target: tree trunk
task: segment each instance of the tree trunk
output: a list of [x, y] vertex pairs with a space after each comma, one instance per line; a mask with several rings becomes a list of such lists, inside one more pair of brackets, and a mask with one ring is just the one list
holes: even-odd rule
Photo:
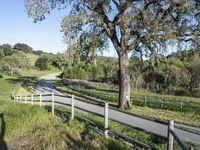
[[130, 84], [129, 69], [128, 70], [129, 62], [128, 53], [125, 51], [121, 52], [119, 55], [119, 98], [118, 102], [119, 108], [123, 108], [121, 109], [127, 108], [131, 106], [130, 95]]

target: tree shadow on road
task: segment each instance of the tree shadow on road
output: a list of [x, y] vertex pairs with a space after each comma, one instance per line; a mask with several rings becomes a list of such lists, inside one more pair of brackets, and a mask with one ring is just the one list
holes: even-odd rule
[[5, 122], [3, 113], [0, 113], [0, 150], [8, 150], [8, 148], [6, 142], [4, 140], [5, 133], [6, 127], [6, 123]]

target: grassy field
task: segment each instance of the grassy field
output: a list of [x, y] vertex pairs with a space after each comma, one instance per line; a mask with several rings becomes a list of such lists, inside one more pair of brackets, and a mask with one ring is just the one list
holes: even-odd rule
[[7, 147], [10, 149], [58, 149], [92, 149], [113, 149], [111, 148], [120, 149], [131, 149], [130, 146], [121, 142], [111, 139], [106, 140], [103, 137], [92, 132], [87, 130], [87, 124], [82, 122], [77, 122], [77, 120], [64, 122], [58, 118], [54, 117], [44, 109], [37, 106], [25, 104], [16, 103], [11, 100], [11, 95], [12, 91], [16, 85], [17, 78], [8, 78], [0, 79], [0, 112], [4, 116], [0, 115], [0, 129], [2, 134], [0, 136], [0, 149], [3, 149]]
[[[3, 139], [5, 144], [10, 148], [19, 149], [28, 149], [33, 148], [42, 149], [46, 148], [59, 149], [132, 149], [132, 147], [122, 142], [117, 141], [111, 138], [110, 139], [106, 139], [102, 136], [93, 132], [93, 131], [88, 128], [89, 124], [88, 123], [77, 118], [73, 121], [66, 121], [65, 123], [59, 119], [53, 116], [44, 109], [37, 106], [33, 106], [25, 104], [15, 103], [11, 100], [10, 96], [15, 86], [18, 81], [25, 80], [24, 88], [19, 89], [25, 89], [25, 92], [31, 92], [34, 88], [35, 84], [39, 78], [28, 76], [25, 77], [13, 78], [5, 77], [4, 79], [0, 79], [0, 87], [1, 91], [0, 96], [0, 112], [4, 113], [5, 123], [5, 128], [1, 128], [4, 130], [5, 134], [2, 139]], [[136, 140], [139, 140], [158, 149], [166, 149], [166, 140], [158, 138], [152, 135], [147, 134], [119, 124], [113, 121], [109, 121], [109, 128], [116, 132], [121, 133]], [[185, 119], [180, 116], [182, 112], [168, 112], [165, 110], [161, 110], [153, 109], [146, 107], [132, 107], [131, 111], [140, 114], [147, 116], [151, 113], [151, 116], [159, 116], [156, 114], [160, 113], [160, 118], [169, 119], [167, 118], [174, 117], [179, 118], [179, 122], [189, 123], [189, 120]], [[86, 118], [97, 124], [101, 129], [103, 126], [103, 118], [88, 114], [76, 112], [76, 115]], [[73, 92], [69, 87], [64, 86], [60, 80], [57, 80], [56, 83], [58, 87], [69, 92]], [[66, 115], [69, 110], [65, 108], [58, 107], [57, 109], [63, 110], [57, 112], [66, 117]], [[195, 125], [195, 120], [197, 121], [196, 125], [199, 125], [199, 119], [195, 118], [190, 114], [190, 121], [192, 120]], [[175, 149], [178, 149], [177, 144]]]
[[[115, 132], [120, 133], [132, 139], [142, 141], [142, 142], [147, 144], [156, 149], [165, 150], [167, 147], [166, 141], [165, 139], [157, 138], [156, 136], [148, 134], [145, 133], [123, 125], [116, 122], [112, 121], [109, 120], [109, 129]], [[104, 118], [87, 113], [83, 113], [81, 112], [75, 111], [75, 118], [77, 118], [75, 121], [78, 126], [79, 124], [79, 128], [82, 128], [82, 123], [84, 122], [82, 118], [87, 119], [85, 120], [90, 120], [91, 122], [94, 126], [98, 126], [98, 128], [103, 129], [104, 127]], [[66, 107], [58, 106], [56, 108], [56, 113], [64, 117], [70, 117], [70, 109]], [[177, 148], [176, 146], [175, 150]]]
[[35, 88], [36, 84], [38, 81], [39, 80], [52, 73], [58, 72], [60, 71], [59, 69], [52, 66], [51, 66], [49, 70], [46, 70], [42, 71], [37, 69], [23, 70], [23, 72], [20, 72], [24, 75], [22, 76], [17, 78], [18, 80], [18, 82], [23, 82], [23, 83], [20, 87], [16, 92], [16, 95], [27, 95], [34, 94], [35, 92]]
[[61, 71], [59, 69], [55, 67], [50, 65], [50, 68], [47, 70], [43, 70], [33, 69], [21, 70], [20, 73], [21, 74], [24, 76], [31, 77], [41, 77], [51, 73], [57, 72]]
[[[134, 105], [128, 110], [135, 113], [141, 115], [158, 119], [163, 120], [175, 120], [175, 122], [200, 127], [200, 113], [196, 111], [175, 111], [157, 108], [153, 108], [145, 106], [144, 107], [138, 106], [134, 106]], [[83, 95], [84, 94], [86, 98], [92, 98], [96, 100], [106, 101], [105, 100], [100, 98], [103, 97], [105, 98], [109, 93], [108, 89], [106, 94], [105, 95], [101, 88], [101, 94], [95, 95], [96, 94], [91, 94], [92, 92], [90, 91], [98, 91], [98, 89], [88, 89], [79, 87], [79, 89], [72, 88], [68, 86], [65, 86], [61, 80], [57, 80], [56, 82], [55, 80], [55, 84], [59, 90], [66, 93], [67, 94], [74, 94], [77, 96], [82, 97]], [[111, 103], [116, 104], [116, 101], [109, 101], [109, 99], [106, 99]], [[144, 93], [144, 95], [152, 96], [152, 94], [150, 94]], [[173, 98], [173, 96], [163, 96], [169, 98]], [[112, 95], [114, 92], [115, 91], [110, 91], [110, 95]], [[140, 93], [138, 93], [139, 96], [139, 94], [143, 95]], [[179, 97], [180, 99], [182, 98], [180, 97]], [[172, 101], [172, 99], [169, 100]], [[176, 101], [176, 100], [177, 99], [173, 100]], [[192, 97], [191, 100], [193, 99]]]
[[[153, 108], [159, 108], [171, 110], [176, 111], [192, 111], [196, 110], [200, 111], [200, 100], [199, 98], [185, 97], [176, 96], [164, 95], [160, 95], [151, 93], [139, 92], [137, 91], [131, 94], [131, 100], [133, 101], [133, 105], [142, 106], [147, 106]], [[70, 89], [89, 96], [106, 101], [108, 101], [112, 103], [116, 103], [118, 98], [118, 91], [112, 90], [108, 90], [96, 88], [87, 88], [79, 86], [78, 86], [71, 85], [67, 87], [70, 88]]]
[[[109, 120], [109, 128], [110, 130], [124, 135], [135, 140], [145, 143], [155, 149], [163, 150], [167, 149], [167, 140], [162, 138], [160, 138], [154, 135], [145, 133], [123, 125], [113, 121]], [[75, 120], [76, 124], [76, 125], [80, 126], [77, 128], [82, 128], [82, 123], [83, 123], [85, 119], [90, 121], [91, 124], [98, 126], [98, 128], [99, 128], [103, 129], [104, 123], [104, 118], [87, 113], [83, 113], [81, 112], [75, 111], [75, 118], [78, 118]], [[58, 106], [56, 106], [56, 112], [58, 115], [63, 117], [66, 118], [70, 117], [70, 109], [66, 107]], [[190, 143], [191, 142], [184, 141], [188, 146], [191, 144], [192, 147], [198, 149], [200, 148], [200, 145], [195, 145]], [[175, 142], [174, 149], [176, 150], [180, 149], [180, 148]], [[110, 149], [113, 149], [113, 147], [111, 146], [112, 148]]]

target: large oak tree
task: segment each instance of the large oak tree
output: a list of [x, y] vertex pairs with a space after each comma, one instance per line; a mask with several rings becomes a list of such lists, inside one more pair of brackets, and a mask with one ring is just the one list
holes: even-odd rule
[[99, 47], [101, 43], [110, 39], [110, 40], [114, 46], [119, 57], [119, 107], [123, 108], [131, 106], [130, 95], [130, 78], [128, 73], [129, 59], [128, 54], [132, 51], [140, 53], [143, 57], [147, 56], [156, 57], [157, 52], [161, 52], [166, 49], [166, 45], [172, 43], [187, 42], [188, 45], [193, 46], [198, 46], [199, 38], [200, 5], [198, 0], [75, 0], [71, 1], [63, 0], [26, 0], [26, 6], [29, 15], [33, 17], [34, 21], [41, 21], [45, 19], [46, 13], [48, 13], [55, 8], [70, 8], [71, 12], [63, 19], [62, 26], [62, 30], [69, 45], [78, 42], [90, 43], [91, 46]]

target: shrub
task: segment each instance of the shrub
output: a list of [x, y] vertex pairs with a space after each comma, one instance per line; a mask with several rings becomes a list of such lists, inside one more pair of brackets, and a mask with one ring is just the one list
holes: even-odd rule
[[181, 88], [179, 89], [178, 89], [174, 91], [174, 95], [179, 96], [189, 96], [190, 94], [188, 90]]
[[17, 53], [14, 53], [10, 56], [5, 56], [0, 62], [0, 71], [3, 73], [10, 74], [12, 76], [14, 74], [19, 74], [19, 70], [22, 69], [28, 68], [30, 67], [30, 63], [26, 56], [19, 52], [15, 52]]
[[15, 44], [13, 48], [15, 49], [13, 50], [21, 51], [25, 53], [29, 53], [33, 51], [33, 50], [29, 45], [22, 43], [19, 43]]
[[96, 81], [100, 80], [104, 77], [104, 73], [103, 68], [102, 66], [97, 67], [91, 66], [90, 67], [88, 70], [91, 74], [91, 78], [92, 80], [96, 80]]
[[45, 57], [41, 57], [37, 59], [35, 63], [35, 66], [39, 68], [41, 70], [49, 69], [48, 68], [48, 59]]
[[191, 96], [198, 98], [200, 98], [200, 88], [193, 88], [191, 94]]
[[0, 60], [4, 58], [5, 56], [3, 49], [0, 49]]
[[11, 45], [9, 44], [2, 44], [4, 45], [0, 45], [0, 50], [1, 48], [4, 52], [5, 56], [9, 56], [13, 54], [13, 50]]
[[87, 75], [88, 76], [86, 71], [81, 68], [77, 67], [75, 67], [68, 69], [64, 70], [63, 75], [64, 78], [75, 79], [87, 79]]

